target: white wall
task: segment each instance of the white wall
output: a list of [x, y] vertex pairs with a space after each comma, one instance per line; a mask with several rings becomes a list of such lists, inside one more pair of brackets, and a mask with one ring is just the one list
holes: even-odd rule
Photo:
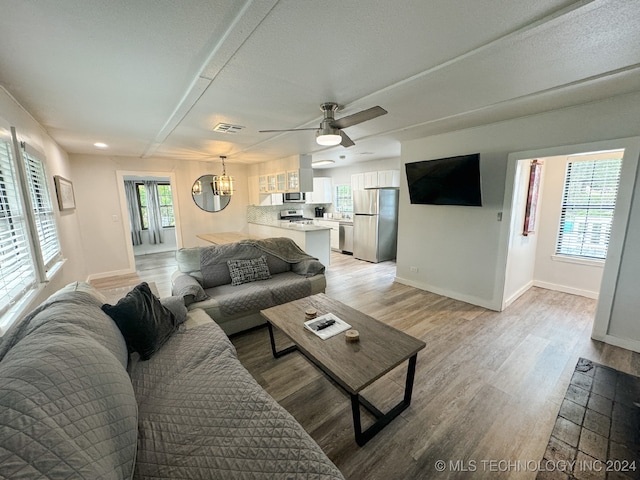
[[[213, 213], [205, 212], [195, 205], [191, 196], [192, 183], [203, 174], [221, 173], [221, 163], [216, 161], [210, 162], [180, 160], [110, 156], [70, 155], [78, 213], [82, 227], [82, 246], [89, 276], [96, 278], [131, 271], [134, 267], [129, 256], [127, 218], [122, 218], [122, 207], [117, 176], [117, 172], [133, 172], [137, 174], [144, 172], [171, 174], [176, 178], [173, 194], [177, 207], [175, 212], [179, 226], [176, 230], [177, 244], [183, 247], [207, 245], [205, 241], [198, 239], [195, 235], [202, 233], [246, 230], [246, 210], [248, 203], [246, 166], [226, 163], [227, 173], [235, 178], [236, 191], [229, 205], [222, 211]], [[114, 214], [118, 220], [113, 220]]]
[[[497, 310], [502, 307], [508, 226], [497, 221], [497, 214], [502, 211], [509, 152], [514, 152], [637, 136], [640, 122], [640, 92], [591, 103], [450, 133], [404, 142], [402, 146], [402, 163], [480, 152], [484, 207], [410, 205], [405, 176], [401, 175], [397, 272], [398, 281]], [[640, 253], [640, 195], [636, 195], [630, 214], [630, 231], [622, 249], [624, 261], [617, 287], [611, 327], [631, 335], [640, 342], [640, 327], [636, 318], [628, 317], [634, 304], [637, 312], [637, 292], [640, 287]], [[633, 178], [624, 178], [623, 182], [634, 182]], [[417, 272], [411, 271], [410, 266], [417, 266]]]
[[60, 175], [74, 182], [67, 153], [56, 144], [53, 140], [31, 115], [18, 104], [13, 97], [0, 86], [0, 126], [14, 126], [20, 140], [28, 143], [44, 153], [48, 185], [55, 207], [56, 222], [61, 243], [61, 249], [66, 260], [61, 270], [54, 277], [32, 300], [26, 308], [28, 310], [32, 308], [61, 287], [75, 280], [82, 280], [87, 276], [82, 248], [79, 219], [76, 210], [69, 210], [62, 213], [58, 211], [53, 175]]
[[[532, 234], [524, 235], [523, 230], [531, 167], [531, 160], [522, 160], [517, 162], [516, 173], [516, 180], [514, 184], [513, 202], [511, 222], [511, 234], [509, 242], [509, 252], [505, 275], [504, 306], [509, 305], [523, 293], [532, 286], [534, 281], [537, 244], [540, 236], [538, 229]], [[538, 207], [536, 213], [537, 224], [540, 225], [542, 206], [545, 200], [544, 190], [545, 186], [544, 174], [546, 167], [546, 163], [542, 167], [542, 172], [539, 193]]]

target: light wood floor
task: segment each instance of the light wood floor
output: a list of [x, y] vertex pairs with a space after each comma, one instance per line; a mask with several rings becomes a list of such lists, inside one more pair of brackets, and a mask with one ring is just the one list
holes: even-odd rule
[[[540, 461], [542, 457], [577, 359], [581, 356], [635, 375], [640, 375], [640, 354], [592, 341], [589, 337], [596, 305], [594, 300], [533, 287], [504, 312], [495, 312], [393, 282], [396, 267], [393, 262], [373, 264], [356, 260], [349, 256], [333, 253], [331, 266], [327, 273], [327, 295], [425, 341], [428, 347], [419, 352], [412, 405], [364, 447], [354, 444], [349, 398], [297, 352], [276, 360], [272, 359], [266, 327], [232, 337], [241, 361], [263, 387], [301, 423], [348, 479], [499, 478], [535, 478], [535, 471], [491, 471], [488, 461]], [[382, 409], [399, 401], [403, 391], [405, 371], [403, 366], [392, 372], [365, 391], [365, 396]], [[149, 255], [139, 261], [138, 279], [156, 282], [161, 295], [165, 295], [175, 263], [172, 259]], [[476, 461], [476, 473], [452, 472], [449, 461], [464, 466]], [[434, 469], [436, 460], [445, 460], [447, 467], [443, 473]], [[280, 338], [278, 347], [286, 344]]]

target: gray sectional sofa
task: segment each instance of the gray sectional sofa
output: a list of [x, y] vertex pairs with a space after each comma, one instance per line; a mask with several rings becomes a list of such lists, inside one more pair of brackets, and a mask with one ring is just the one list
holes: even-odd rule
[[[344, 479], [339, 471], [292, 416], [264, 391], [238, 361], [234, 347], [220, 327], [201, 310], [191, 309], [184, 324], [175, 323], [175, 332], [144, 362], [134, 353], [130, 355], [120, 328], [103, 310], [103, 300], [98, 292], [86, 284], [75, 283], [56, 293], [6, 333], [0, 344], [0, 477], [15, 479], [237, 479]], [[178, 314], [170, 316], [172, 322], [178, 322]]]
[[[178, 270], [172, 276], [172, 294], [183, 297], [189, 309], [202, 308], [229, 335], [263, 324], [266, 320], [259, 314], [260, 310], [325, 291], [326, 283], [324, 265], [304, 252], [290, 238], [268, 238], [260, 240], [249, 240], [223, 245], [214, 245], [206, 247], [184, 248], [177, 251]], [[263, 256], [268, 268], [268, 274], [262, 279], [259, 275], [241, 284], [234, 285], [228, 262], [243, 261], [249, 263], [258, 261]], [[252, 264], [246, 268], [256, 270], [260, 268]]]

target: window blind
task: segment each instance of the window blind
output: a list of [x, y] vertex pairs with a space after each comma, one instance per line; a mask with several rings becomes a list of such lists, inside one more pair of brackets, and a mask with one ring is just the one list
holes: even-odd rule
[[59, 259], [60, 253], [60, 245], [55, 220], [52, 198], [48, 186], [43, 162], [39, 159], [28, 149], [23, 147], [23, 155], [33, 210], [34, 217], [39, 243], [46, 270]]
[[594, 160], [574, 161], [568, 162], [562, 200], [562, 207], [559, 231], [556, 247], [556, 254], [596, 259], [605, 259], [610, 239], [612, 224], [619, 184], [622, 159], [607, 159], [605, 160]]
[[10, 308], [13, 304], [28, 292], [36, 284], [36, 273], [30, 249], [27, 227], [18, 190], [18, 177], [13, 164], [11, 144], [0, 137], [0, 315]]

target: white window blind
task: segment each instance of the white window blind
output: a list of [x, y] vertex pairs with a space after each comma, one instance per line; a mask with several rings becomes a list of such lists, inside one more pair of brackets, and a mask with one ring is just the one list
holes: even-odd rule
[[619, 183], [622, 159], [606, 159], [604, 160], [594, 160], [572, 161], [567, 164], [567, 168], [562, 203], [562, 208], [559, 231], [556, 248], [556, 254], [594, 259], [605, 259], [609, 243]]
[[23, 144], [23, 156], [35, 222], [39, 243], [46, 270], [59, 259], [60, 253], [60, 245], [57, 232], [53, 207], [52, 198], [49, 191], [43, 162]]
[[26, 220], [23, 211], [18, 190], [18, 177], [13, 160], [11, 144], [0, 136], [0, 316], [36, 284], [36, 275], [30, 247]]

